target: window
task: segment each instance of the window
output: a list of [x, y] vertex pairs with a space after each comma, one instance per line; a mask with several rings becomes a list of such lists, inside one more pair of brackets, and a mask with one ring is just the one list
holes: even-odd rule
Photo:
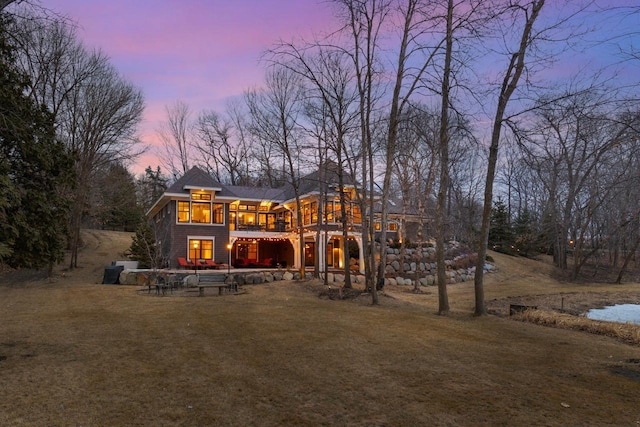
[[309, 203], [302, 206], [303, 225], [309, 225], [311, 221], [311, 215]]
[[257, 223], [256, 222], [256, 214], [254, 213], [242, 213], [238, 214], [238, 225], [248, 226], [252, 226]]
[[242, 258], [252, 260], [255, 262], [258, 258], [258, 245], [256, 241], [239, 241], [236, 246], [237, 254], [237, 258]]
[[313, 224], [317, 224], [318, 222], [318, 206], [317, 202], [312, 202], [311, 205], [311, 223]]
[[193, 193], [191, 196], [192, 200], [196, 200], [209, 201], [211, 200], [211, 194], [205, 193]]
[[197, 223], [211, 223], [211, 203], [196, 202], [192, 202], [192, 222]]
[[[178, 201], [177, 210], [178, 208], [177, 221], [178, 223], [215, 224], [225, 224], [225, 205], [222, 203], [213, 203], [205, 201], [194, 201], [190, 202], [186, 201]], [[210, 198], [211, 194], [204, 194], [194, 193], [191, 197], [198, 198], [203, 195], [203, 198]]]
[[179, 201], [178, 204], [178, 222], [189, 222], [190, 214], [190, 204], [189, 202]]
[[362, 222], [362, 218], [359, 206], [354, 204], [353, 207], [352, 213], [353, 215], [353, 223], [356, 224], [361, 224]]
[[259, 224], [261, 229], [268, 231], [274, 231], [275, 229], [275, 221], [276, 215], [272, 213], [268, 214], [264, 213], [260, 213], [259, 216]]
[[[395, 222], [388, 222], [387, 227], [387, 231], [391, 231], [394, 232], [398, 230], [398, 224]], [[375, 231], [380, 231], [381, 229], [381, 224], [379, 221], [375, 221], [374, 223]]]
[[331, 223], [334, 222], [333, 215], [333, 202], [326, 202], [325, 205], [325, 209], [324, 213], [325, 219], [327, 223]]
[[295, 227], [296, 225], [294, 218], [291, 212], [290, 211], [286, 211], [284, 214], [285, 227], [286, 226], [290, 228], [291, 227]]
[[236, 212], [230, 212], [229, 221], [230, 222], [229, 226], [229, 230], [234, 231], [232, 230], [236, 230], [236, 216], [237, 216]]
[[224, 224], [224, 204], [220, 203], [214, 203], [213, 206], [213, 223], [216, 224]]
[[193, 260], [202, 259], [213, 259], [213, 240], [203, 239], [189, 239], [189, 259]]
[[341, 222], [342, 220], [343, 211], [342, 210], [342, 205], [338, 202], [334, 202], [334, 221], [337, 222]]

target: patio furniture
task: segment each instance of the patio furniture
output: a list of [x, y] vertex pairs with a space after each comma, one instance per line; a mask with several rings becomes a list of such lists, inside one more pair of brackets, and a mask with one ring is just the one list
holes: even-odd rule
[[192, 269], [195, 268], [194, 264], [187, 260], [186, 258], [182, 257], [178, 257], [177, 259], [179, 267], [188, 269]]
[[208, 268], [217, 269], [221, 269], [222, 264], [219, 264], [210, 259], [206, 259], [208, 260], [205, 260], [205, 263]]

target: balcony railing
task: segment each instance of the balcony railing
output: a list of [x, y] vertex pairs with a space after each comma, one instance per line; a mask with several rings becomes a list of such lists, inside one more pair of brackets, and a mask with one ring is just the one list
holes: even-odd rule
[[238, 224], [236, 228], [239, 231], [251, 231], [274, 232], [283, 232], [289, 230], [289, 223], [284, 221], [277, 221], [272, 224]]

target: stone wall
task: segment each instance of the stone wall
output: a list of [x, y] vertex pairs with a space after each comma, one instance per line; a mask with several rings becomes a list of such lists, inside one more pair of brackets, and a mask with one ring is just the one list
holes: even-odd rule
[[[400, 254], [400, 249], [388, 248], [385, 272], [385, 285], [415, 285], [417, 281], [420, 286], [432, 286], [436, 284], [437, 270], [436, 272], [435, 248], [431, 247], [407, 248], [403, 258]], [[449, 284], [465, 282], [474, 279], [476, 257], [475, 253], [464, 253], [445, 260], [447, 278]], [[485, 272], [493, 271], [494, 266], [485, 262]], [[455, 254], [457, 246], [450, 244], [447, 251]]]
[[[400, 249], [387, 248], [385, 275], [385, 285], [424, 286], [434, 286], [436, 282], [436, 275], [435, 248], [431, 247], [405, 249], [404, 258], [400, 254]], [[446, 249], [451, 258], [446, 260], [448, 284], [460, 283], [473, 280], [475, 273], [475, 263], [476, 257], [474, 253], [463, 252], [456, 243], [450, 243]], [[292, 270], [233, 272], [229, 274], [220, 272], [203, 274], [225, 274], [225, 282], [236, 281], [239, 285], [267, 283], [282, 280], [300, 280], [300, 272]], [[137, 284], [137, 276], [140, 270], [124, 270], [120, 276], [120, 284]], [[344, 274], [337, 272], [329, 272], [327, 276], [328, 283], [344, 284]], [[197, 285], [197, 277], [192, 273], [176, 273], [188, 285]], [[351, 273], [352, 281], [357, 284], [365, 284], [365, 275]], [[494, 268], [493, 264], [485, 263], [485, 272], [491, 272]], [[306, 272], [306, 279], [312, 278], [312, 272]]]

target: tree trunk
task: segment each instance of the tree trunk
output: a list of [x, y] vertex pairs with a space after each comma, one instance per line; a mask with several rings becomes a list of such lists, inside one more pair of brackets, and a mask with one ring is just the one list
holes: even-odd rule
[[484, 298], [483, 278], [484, 274], [484, 266], [487, 250], [494, 180], [502, 125], [506, 109], [510, 99], [517, 86], [525, 66], [525, 57], [529, 44], [533, 25], [546, 0], [537, 0], [532, 2], [531, 11], [527, 16], [518, 51], [512, 55], [501, 88], [492, 131], [485, 187], [482, 223], [478, 243], [478, 257], [474, 279], [475, 301], [475, 309], [474, 314], [478, 316], [487, 314]]
[[447, 290], [447, 280], [445, 258], [446, 214], [446, 203], [449, 184], [449, 120], [448, 115], [449, 107], [450, 78], [453, 43], [452, 25], [453, 17], [453, 0], [448, 0], [447, 5], [447, 14], [445, 60], [443, 73], [442, 88], [441, 110], [439, 134], [440, 168], [440, 180], [438, 192], [435, 220], [436, 226], [436, 260], [438, 295], [438, 314], [447, 315], [449, 311], [449, 306]]

